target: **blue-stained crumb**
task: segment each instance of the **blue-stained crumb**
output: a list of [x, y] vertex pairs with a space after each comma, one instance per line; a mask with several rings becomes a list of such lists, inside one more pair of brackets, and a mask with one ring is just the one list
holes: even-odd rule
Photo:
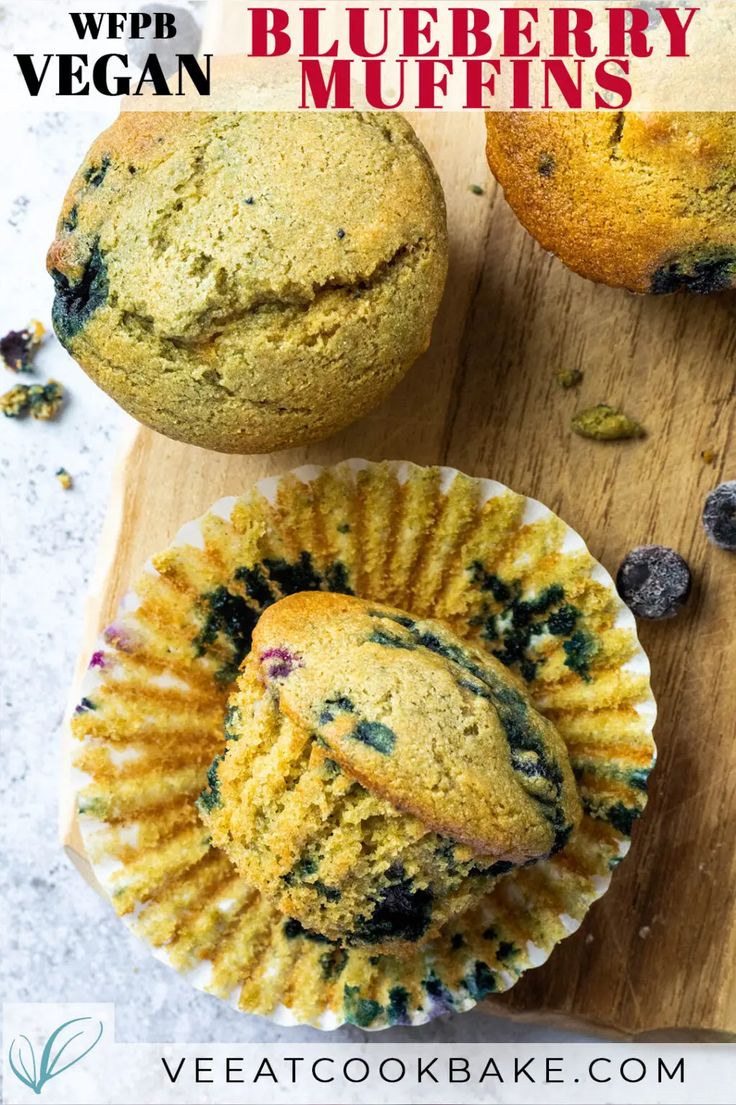
[[337, 561], [329, 565], [325, 570], [325, 581], [330, 592], [342, 594], [352, 595], [353, 591], [350, 585], [349, 578], [349, 574], [346, 567], [342, 562]]
[[85, 171], [84, 176], [85, 183], [92, 189], [98, 188], [104, 181], [110, 167], [111, 163], [109, 155], [105, 155], [102, 159], [99, 165], [95, 165], [91, 166]]
[[352, 701], [346, 696], [340, 695], [325, 701], [318, 718], [319, 725], [326, 725], [335, 720], [338, 714], [343, 713], [355, 713], [355, 707]]
[[435, 849], [435, 854], [444, 866], [450, 875], [456, 874], [459, 870], [456, 858], [455, 849], [455, 842], [449, 839], [443, 839], [439, 846]]
[[75, 713], [78, 714], [97, 710], [97, 705], [92, 700], [85, 696], [81, 699], [79, 703], [75, 708]]
[[649, 769], [637, 769], [629, 773], [628, 778], [629, 785], [636, 789], [645, 792], [648, 790]]
[[290, 918], [284, 922], [283, 929], [284, 935], [288, 940], [292, 940], [301, 937], [313, 943], [326, 944], [338, 946], [336, 942], [321, 934], [307, 929], [296, 919]]
[[376, 944], [395, 939], [417, 942], [427, 930], [431, 921], [433, 896], [430, 890], [414, 888], [412, 880], [404, 876], [403, 869], [398, 866], [390, 871], [396, 881], [383, 888], [371, 914], [358, 919], [358, 923], [348, 939], [350, 944]]
[[345, 985], [343, 995], [343, 1009], [346, 1021], [360, 1027], [367, 1027], [374, 1023], [383, 1012], [381, 1004], [373, 999], [362, 998], [358, 986]]
[[389, 755], [393, 752], [396, 741], [396, 735], [390, 727], [378, 722], [363, 720], [358, 723], [350, 735], [355, 739], [367, 745], [383, 755]]
[[547, 622], [547, 628], [551, 634], [558, 636], [567, 636], [573, 632], [579, 616], [579, 611], [572, 605], [566, 604], [557, 611], [551, 614]]
[[78, 208], [76, 204], [70, 208], [69, 212], [62, 223], [62, 228], [66, 233], [71, 233], [77, 228], [78, 222]]
[[607, 820], [620, 832], [625, 835], [630, 837], [634, 821], [641, 816], [641, 812], [638, 808], [625, 806], [622, 802], [618, 802], [608, 808], [606, 812]]
[[428, 996], [431, 1010], [433, 1016], [452, 1011], [455, 1006], [455, 1000], [451, 991], [442, 981], [435, 971], [431, 970], [426, 979], [422, 980], [422, 985]]
[[210, 812], [215, 808], [221, 805], [220, 787], [218, 773], [218, 768], [221, 761], [225, 758], [224, 753], [220, 753], [214, 759], [207, 773], [207, 781], [208, 785], [204, 788], [196, 802], [197, 807], [204, 812]]
[[93, 244], [80, 281], [72, 284], [66, 275], [55, 269], [50, 272], [55, 286], [55, 295], [52, 311], [52, 320], [56, 334], [62, 344], [68, 348], [73, 339], [86, 324], [95, 312], [107, 302], [109, 285], [106, 260], [99, 247], [99, 240]]
[[338, 561], [328, 565], [323, 576], [314, 566], [312, 555], [303, 549], [295, 563], [289, 563], [282, 559], [264, 559], [263, 563], [272, 581], [276, 583], [284, 596], [304, 591], [329, 590], [337, 593], [352, 594], [349, 582], [349, 574], [345, 566]]
[[563, 648], [566, 656], [564, 665], [577, 674], [586, 682], [590, 682], [589, 666], [597, 651], [597, 646], [595, 641], [589, 634], [582, 630], [578, 630], [567, 640], [563, 641]]
[[282, 881], [288, 886], [292, 886], [304, 882], [310, 875], [315, 874], [318, 869], [318, 862], [312, 857], [304, 857], [297, 861], [289, 872], [281, 876]]
[[408, 1012], [409, 994], [407, 990], [401, 986], [393, 986], [389, 992], [388, 998], [389, 998], [386, 1010], [388, 1019], [390, 1025], [405, 1025], [410, 1023], [410, 1017]]
[[339, 977], [346, 965], [348, 960], [348, 953], [344, 948], [336, 947], [335, 948], [322, 954], [319, 959], [322, 977], [325, 982], [332, 981]]
[[283, 594], [287, 595], [305, 591], [315, 591], [321, 589], [323, 581], [322, 576], [315, 569], [311, 554], [306, 551], [302, 551], [297, 561], [291, 564], [283, 559], [264, 559], [263, 563], [267, 570], [271, 579], [278, 584]]
[[651, 292], [655, 294], [670, 294], [682, 289], [697, 294], [708, 294], [729, 289], [736, 281], [736, 253], [730, 250], [714, 249], [697, 258], [692, 257], [674, 258], [659, 267], [652, 276], [650, 287]]
[[335, 902], [341, 900], [341, 893], [338, 888], [326, 885], [321, 880], [317, 880], [310, 884], [319, 896], [330, 902]]
[[236, 705], [231, 705], [226, 708], [224, 723], [224, 734], [226, 740], [238, 740], [240, 735], [239, 730], [235, 727], [241, 724], [241, 711]]
[[519, 581], [507, 582], [485, 569], [480, 561], [473, 561], [468, 568], [471, 580], [483, 593], [488, 594], [501, 609], [492, 609], [486, 600], [481, 612], [471, 619], [471, 625], [480, 626], [483, 639], [495, 646], [492, 650], [494, 656], [507, 666], [516, 666], [526, 682], [532, 682], [537, 676], [539, 665], [544, 661], [529, 654], [534, 639], [546, 631], [561, 637], [569, 636], [574, 630], [581, 612], [570, 604], [562, 605], [565, 597], [564, 587], [554, 583], [532, 598], [523, 598]]
[[224, 682], [234, 679], [241, 662], [250, 650], [253, 630], [258, 616], [242, 595], [232, 593], [223, 585], [201, 597], [202, 603], [208, 610], [202, 629], [193, 642], [197, 655], [201, 656], [220, 634], [225, 636], [232, 648], [232, 657], [230, 662], [222, 667], [218, 673], [218, 678]]
[[498, 988], [495, 976], [487, 964], [479, 960], [474, 963], [472, 971], [462, 980], [461, 984], [475, 1001], [480, 1001]]
[[274, 593], [260, 565], [257, 564], [251, 567], [239, 567], [234, 574], [234, 578], [243, 584], [247, 594], [258, 606], [264, 609], [275, 602], [277, 597]]

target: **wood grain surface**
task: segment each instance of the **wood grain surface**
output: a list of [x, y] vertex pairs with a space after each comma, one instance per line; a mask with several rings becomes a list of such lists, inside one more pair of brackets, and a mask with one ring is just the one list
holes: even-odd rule
[[[529, 972], [512, 992], [493, 1001], [494, 1011], [644, 1038], [723, 1038], [736, 1032], [736, 555], [717, 550], [705, 540], [699, 517], [706, 493], [723, 479], [736, 477], [736, 303], [735, 296], [643, 298], [585, 282], [542, 251], [517, 222], [485, 168], [481, 115], [437, 114], [411, 117], [440, 171], [448, 202], [451, 243], [451, 273], [431, 349], [380, 409], [326, 443], [269, 456], [233, 458], [177, 444], [143, 428], [136, 433], [116, 477], [82, 659], [148, 555], [168, 544], [178, 527], [223, 495], [240, 493], [255, 480], [305, 462], [328, 463], [352, 456], [448, 464], [476, 476], [492, 477], [546, 503], [585, 537], [593, 554], [613, 573], [629, 547], [651, 541], [673, 546], [688, 560], [696, 586], [686, 609], [675, 621], [639, 625], [660, 709], [656, 730], [659, 757], [646, 816], [635, 829], [633, 850], [579, 932], [562, 944], [544, 967]], [[572, 435], [569, 421], [577, 408], [602, 401], [619, 405], [646, 425], [646, 439], [627, 443], [596, 443]], [[81, 843], [67, 805], [62, 812], [66, 844], [84, 867]], [[580, 388], [563, 392], [554, 377], [561, 368], [580, 368], [585, 375]], [[704, 449], [715, 454], [711, 464], [701, 459]]]

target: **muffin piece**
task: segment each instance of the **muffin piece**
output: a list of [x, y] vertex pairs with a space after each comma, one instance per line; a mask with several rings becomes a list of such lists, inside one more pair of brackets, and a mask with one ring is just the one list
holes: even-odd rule
[[126, 112], [94, 143], [66, 196], [47, 264], [57, 288], [53, 316], [57, 336], [90, 376], [136, 419], [169, 436], [215, 450], [249, 453], [282, 448], [323, 438], [376, 406], [426, 348], [445, 281], [447, 261], [446, 215], [442, 190], [430, 160], [409, 124], [397, 114], [227, 112]]
[[224, 850], [243, 875], [306, 929], [349, 945], [370, 945], [397, 953], [435, 934], [441, 925], [489, 889], [493, 880], [515, 866], [546, 857], [564, 846], [582, 811], [564, 744], [550, 723], [536, 713], [507, 670], [489, 656], [468, 648], [441, 624], [348, 596], [313, 591], [282, 599], [262, 614], [228, 716], [226, 753], [213, 764], [209, 786], [198, 803], [215, 845]]
[[732, 200], [736, 181], [736, 113], [515, 113], [495, 112], [486, 114], [488, 161], [517, 217], [544, 248], [557, 254], [569, 267], [589, 279], [639, 292], [670, 293], [682, 288], [703, 294], [736, 286], [736, 208]]

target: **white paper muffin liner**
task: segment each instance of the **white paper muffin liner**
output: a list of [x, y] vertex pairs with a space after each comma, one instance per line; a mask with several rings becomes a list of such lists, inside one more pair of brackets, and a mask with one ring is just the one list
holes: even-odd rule
[[[612, 872], [628, 850], [632, 823], [642, 812], [655, 752], [652, 733], [656, 710], [649, 683], [649, 664], [637, 638], [634, 618], [619, 598], [611, 577], [589, 554], [582, 539], [545, 507], [490, 480], [472, 479], [452, 469], [352, 460], [331, 468], [304, 467], [260, 482], [241, 498], [220, 499], [205, 516], [182, 527], [169, 549], [151, 560], [95, 648], [72, 723], [79, 827], [95, 876], [126, 924], [196, 987], [280, 1024], [308, 1024], [328, 1030], [348, 1021], [370, 1029], [396, 1024], [421, 1024], [445, 1012], [467, 1010], [484, 997], [507, 989], [528, 969], [545, 962], [557, 942], [577, 929], [588, 909], [608, 888]], [[222, 750], [226, 698], [260, 609], [291, 590], [340, 589], [444, 621], [459, 635], [492, 652], [524, 679], [534, 705], [554, 721], [567, 744], [586, 816], [563, 851], [536, 865], [511, 871], [481, 900], [404, 960], [333, 945], [281, 915], [238, 875], [224, 854], [210, 846], [194, 807], [213, 757]]]

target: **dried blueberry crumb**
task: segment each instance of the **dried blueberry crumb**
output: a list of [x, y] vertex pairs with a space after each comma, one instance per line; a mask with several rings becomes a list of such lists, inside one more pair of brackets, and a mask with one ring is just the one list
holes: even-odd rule
[[451, 948], [454, 950], [459, 950], [466, 944], [465, 937], [460, 933], [455, 933], [451, 939]]
[[484, 191], [483, 187], [477, 184], [472, 184], [469, 186], [469, 190], [473, 195], [480, 196], [484, 195]]
[[717, 547], [729, 551], [736, 551], [736, 479], [721, 484], [707, 496], [704, 508], [702, 518], [704, 528], [709, 541]]
[[339, 240], [343, 240], [346, 236], [346, 232], [343, 228], [339, 228], [336, 233], [336, 235]]
[[37, 349], [43, 340], [44, 328], [40, 322], [33, 320], [27, 327], [18, 331], [10, 331], [0, 339], [0, 355], [8, 368], [16, 372], [28, 373], [33, 371], [33, 360]]
[[254, 197], [252, 196], [248, 196], [245, 200], [246, 205], [254, 205], [255, 201]]
[[626, 556], [617, 573], [616, 582], [619, 594], [636, 616], [648, 619], [663, 619], [675, 616], [689, 597], [691, 587], [691, 575], [688, 566], [682, 557], [672, 549], [658, 545], [636, 547]]
[[551, 177], [554, 173], [556, 166], [555, 158], [550, 154], [546, 152], [542, 152], [539, 157], [537, 169], [540, 176], [547, 178]]

